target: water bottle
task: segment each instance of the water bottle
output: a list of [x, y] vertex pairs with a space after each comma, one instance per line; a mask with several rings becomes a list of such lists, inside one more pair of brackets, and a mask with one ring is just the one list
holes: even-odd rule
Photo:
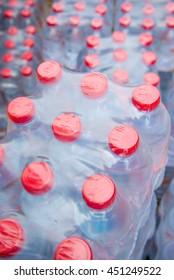
[[[134, 115], [132, 125], [136, 127], [141, 134], [143, 135], [147, 142], [152, 153], [153, 157], [154, 171], [153, 169], [154, 176], [154, 180], [155, 188], [158, 188], [161, 184], [164, 177], [165, 167], [167, 160], [167, 151], [168, 149], [171, 125], [169, 116], [165, 107], [160, 101], [160, 94], [157, 88], [150, 85], [144, 85], [137, 87], [133, 90], [132, 95], [133, 115]], [[163, 124], [163, 126], [160, 125], [161, 121]]]
[[103, 244], [107, 251], [111, 259], [115, 257], [123, 257], [126, 250], [126, 257], [129, 255], [130, 247], [126, 240], [127, 236], [132, 235], [132, 227], [133, 211], [129, 202], [129, 200], [125, 199], [123, 194], [121, 193], [121, 189], [117, 188], [114, 181], [109, 177], [104, 174], [95, 174], [87, 179], [84, 183], [82, 189], [82, 196], [78, 203], [76, 211], [76, 222], [84, 234], [91, 239], [96, 240]]
[[[70, 85], [68, 90], [67, 85], [67, 81], [62, 73], [62, 68], [60, 64], [54, 61], [47, 61], [40, 64], [37, 69], [38, 91], [41, 96], [43, 96], [43, 108], [52, 108], [49, 113], [49, 117], [48, 115], [46, 120], [44, 117], [45, 121], [46, 122], [50, 125], [57, 116], [59, 114], [63, 112], [73, 112], [75, 107], [73, 100], [73, 96], [70, 92], [76, 92], [75, 87], [76, 87], [76, 83], [75, 81]], [[56, 106], [52, 106], [52, 104], [56, 104]], [[67, 76], [65, 77], [68, 77], [68, 73]]]
[[33, 72], [33, 68], [31, 66], [25, 65], [27, 66], [23, 66], [20, 70], [21, 73], [20, 86], [22, 94], [23, 95], [32, 96], [30, 95], [35, 95], [36, 89], [36, 80], [35, 76]]
[[12, 9], [7, 9], [3, 11], [2, 29], [5, 30], [6, 30], [11, 26], [16, 24], [17, 23], [16, 19], [17, 15], [17, 11]]
[[44, 232], [36, 225], [32, 223], [27, 220], [20, 214], [13, 212], [14, 213], [8, 216], [8, 212], [7, 212], [4, 219], [1, 213], [0, 226], [1, 239], [0, 254], [0, 259], [3, 260], [37, 260], [50, 259], [53, 255], [51, 245], [48, 238], [46, 237]]
[[22, 210], [26, 217], [38, 224], [48, 232], [53, 239], [58, 237], [63, 239], [64, 238], [73, 231], [74, 224], [74, 203], [66, 194], [66, 189], [65, 191], [61, 182], [61, 176], [55, 166], [51, 166], [50, 163], [42, 162], [32, 162], [25, 168], [22, 174], [21, 180], [23, 187], [21, 198], [21, 202]]
[[73, 236], [63, 240], [62, 242], [58, 244], [55, 250], [54, 257], [55, 260], [91, 260], [108, 259], [105, 250], [96, 242], [89, 240], [77, 236]]
[[[8, 105], [7, 109], [8, 119], [7, 132], [11, 132], [17, 139], [20, 144], [20, 153], [21, 155], [20, 160], [20, 164], [23, 169], [27, 162], [29, 157], [33, 157], [34, 155], [38, 155], [44, 151], [45, 142], [50, 138], [51, 132], [51, 126], [48, 126], [46, 123], [42, 122], [42, 118], [44, 117], [43, 112], [42, 104], [40, 104], [39, 99], [31, 99], [27, 97], [18, 97], [11, 101]], [[35, 143], [34, 147], [32, 143]], [[46, 154], [46, 148], [44, 152]]]
[[77, 67], [77, 58], [80, 51], [83, 48], [84, 44], [85, 35], [82, 30], [80, 17], [76, 16], [72, 16], [69, 20], [69, 23], [71, 27], [71, 30], [67, 37], [65, 33], [65, 48], [64, 52], [63, 63], [65, 67], [71, 70], [75, 70]]
[[20, 91], [18, 85], [18, 74], [16, 70], [14, 68], [14, 70], [8, 67], [4, 68], [2, 68], [0, 75], [1, 84], [0, 87], [1, 92], [2, 92], [5, 103], [6, 104], [11, 101], [15, 97], [20, 95]]
[[59, 27], [59, 23], [56, 17], [54, 16], [48, 16], [46, 20], [46, 25], [43, 31], [43, 33], [44, 43], [43, 41], [44, 47], [43, 54], [45, 59], [56, 60], [59, 58], [61, 58], [63, 42], [61, 31], [61, 27]]
[[[133, 203], [134, 207], [138, 210], [137, 214], [144, 213], [145, 209], [150, 206], [151, 200], [152, 192], [154, 188], [152, 180], [152, 160], [147, 148], [141, 139], [139, 135], [136, 130], [129, 126], [125, 125], [121, 125], [112, 129], [108, 137], [108, 146], [110, 147], [105, 147], [106, 151], [103, 155], [104, 165], [105, 171], [113, 178], [117, 181], [119, 185], [122, 190], [126, 195]], [[141, 181], [141, 190], [137, 187], [138, 183], [137, 179]], [[122, 178], [124, 173], [124, 179]]]

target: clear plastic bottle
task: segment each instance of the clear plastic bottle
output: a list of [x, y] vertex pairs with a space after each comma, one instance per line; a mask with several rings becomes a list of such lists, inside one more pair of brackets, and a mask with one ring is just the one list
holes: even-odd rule
[[46, 25], [44, 29], [43, 30], [43, 53], [44, 59], [57, 61], [58, 59], [61, 60], [63, 43], [63, 39], [62, 35], [61, 28], [59, 25], [58, 18], [57, 20], [56, 16], [48, 16], [46, 20]]
[[23, 188], [21, 196], [21, 202], [22, 210], [26, 216], [28, 218], [38, 224], [47, 231], [52, 239], [57, 238], [58, 235], [60, 239], [64, 239], [67, 235], [72, 233], [75, 225], [74, 218], [74, 212], [75, 208], [74, 203], [66, 194], [69, 193], [63, 187], [61, 180], [61, 176], [55, 166], [51, 166], [49, 160], [48, 163], [44, 162], [33, 162], [28, 165], [24, 170], [21, 177]]
[[[151, 198], [154, 187], [152, 183], [152, 159], [147, 147], [144, 143], [135, 129], [127, 125], [119, 125], [112, 129], [108, 136], [108, 144], [105, 145], [105, 152], [102, 151], [102, 157], [104, 164], [104, 169], [110, 177], [117, 181], [118, 185], [122, 191], [129, 199], [134, 205], [135, 209], [140, 209], [135, 213], [140, 217], [142, 217], [142, 213], [148, 208], [151, 202]], [[142, 222], [139, 220], [140, 224]]]
[[[133, 107], [132, 125], [135, 126], [147, 142], [151, 151], [153, 158], [153, 163], [154, 167], [153, 171], [154, 175], [154, 180], [155, 188], [158, 188], [161, 184], [164, 177], [165, 167], [167, 160], [167, 153], [171, 128], [171, 124], [169, 116], [167, 111], [164, 105], [160, 101], [160, 93], [157, 88], [150, 85], [144, 85], [137, 87], [133, 90], [132, 95], [132, 100], [131, 100]], [[163, 123], [163, 126], [160, 124]]]
[[95, 260], [108, 259], [105, 250], [96, 242], [89, 240], [84, 239], [84, 236], [83, 238], [78, 236], [73, 236], [63, 240], [62, 242], [58, 244], [55, 250], [54, 259], [57, 260]]
[[86, 236], [103, 244], [109, 255], [111, 259], [118, 256], [123, 258], [126, 250], [126, 259], [130, 252], [130, 245], [126, 241], [126, 237], [133, 235], [132, 231], [133, 215], [133, 211], [129, 202], [120, 191], [122, 190], [117, 188], [114, 181], [110, 178], [104, 174], [95, 174], [87, 179], [84, 183], [82, 189], [82, 197], [79, 201], [77, 206], [76, 215], [76, 222], [82, 231]]
[[0, 225], [1, 242], [0, 251], [0, 260], [41, 260], [45, 259], [46, 260], [51, 259], [52, 255], [52, 249], [51, 244], [43, 231], [34, 223], [32, 223], [25, 219], [22, 215], [17, 213], [14, 211], [10, 216], [9, 212], [1, 214]]

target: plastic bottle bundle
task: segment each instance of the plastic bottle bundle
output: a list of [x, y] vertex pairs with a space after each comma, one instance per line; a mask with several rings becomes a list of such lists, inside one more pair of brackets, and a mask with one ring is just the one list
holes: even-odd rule
[[[121, 28], [126, 28], [127, 31], [132, 34], [137, 34], [143, 31], [154, 33], [153, 34], [160, 41], [166, 31], [165, 18], [172, 15], [174, 9], [172, 1], [142, 1], [137, 3], [137, 1], [130, 0], [128, 1], [117, 1], [116, 9], [115, 26], [116, 29]], [[157, 44], [159, 47], [158, 43]]]
[[111, 35], [112, 21], [112, 17], [106, 5], [109, 1], [104, 4], [99, 1], [83, 1], [79, 2], [73, 1], [68, 1], [64, 2], [62, 1], [60, 2], [54, 2], [52, 6], [52, 10], [51, 14], [47, 18], [45, 27], [43, 31], [44, 43], [44, 58], [47, 59], [59, 60], [65, 67], [71, 70], [77, 70], [77, 58], [79, 54], [85, 45], [85, 37], [92, 35], [98, 35], [101, 37], [105, 37]]
[[2, 4], [1, 26], [2, 30], [6, 30], [9, 26], [15, 25], [22, 29], [24, 29], [27, 25], [32, 24], [34, 24], [38, 26], [41, 26], [43, 21], [43, 15], [39, 9], [37, 1], [29, 0], [25, 1], [8, 1]]
[[[140, 85], [144, 83], [153, 85], [159, 87], [160, 82], [160, 78], [158, 74], [156, 64], [157, 60], [157, 56], [153, 50], [152, 44], [153, 42], [153, 38], [149, 33], [148, 35], [143, 33], [138, 36], [132, 36], [128, 34], [127, 35], [122, 31], [116, 31], [112, 33], [112, 37], [104, 38], [100, 38], [96, 36], [88, 36], [86, 39], [86, 46], [80, 53], [77, 60], [77, 72], [86, 72], [97, 71], [101, 72], [105, 74], [111, 79], [117, 83], [123, 84], [127, 86], [136, 86]], [[139, 71], [136, 71], [137, 67], [141, 65]]]
[[0, 63], [0, 103], [1, 107], [0, 112], [0, 125], [1, 133], [4, 134], [7, 125], [6, 118], [6, 109], [7, 103], [16, 97], [23, 95], [29, 95], [33, 94], [36, 87], [35, 79], [33, 73], [42, 60], [42, 55], [40, 49], [40, 44], [41, 38], [39, 33], [39, 29], [41, 25], [37, 19], [39, 19], [38, 13], [39, 11], [37, 1], [10, 1], [2, 3], [2, 18], [1, 16], [2, 23], [1, 25], [2, 31], [0, 35], [2, 43], [0, 49], [0, 54], [1, 58]]
[[[157, 184], [159, 173], [152, 167], [157, 165], [157, 160], [152, 143], [161, 151], [160, 156], [166, 159], [168, 136], [163, 138], [165, 144], [153, 135], [148, 136], [149, 131], [146, 125], [146, 115], [149, 120], [149, 126], [159, 119], [161, 110], [166, 119], [164, 125], [165, 135], [168, 135], [170, 124], [167, 113], [160, 101], [160, 96], [158, 91], [155, 87], [148, 85], [136, 88], [122, 87], [108, 80], [102, 73], [91, 73], [86, 75], [70, 73], [62, 70], [59, 64], [52, 61], [41, 63], [37, 69], [38, 85], [38, 97], [20, 97], [13, 100], [9, 103], [7, 110], [9, 120], [7, 137], [1, 143], [1, 183], [6, 180], [6, 172], [11, 174], [11, 180], [8, 185], [2, 186], [1, 196], [2, 200], [7, 201], [6, 206], [21, 209], [27, 219], [41, 227], [53, 246], [54, 256], [49, 258], [59, 259], [69, 257], [67, 246], [75, 248], [80, 243], [88, 253], [79, 257], [83, 259], [118, 259], [141, 258], [144, 246], [154, 229], [154, 211], [156, 203], [153, 194]], [[17, 156], [8, 155], [5, 158], [5, 150], [18, 153], [14, 146], [20, 143], [20, 151]], [[8, 162], [11, 157], [16, 161], [17, 170], [11, 169]], [[65, 250], [66, 254], [61, 254], [62, 245]], [[147, 222], [150, 216], [152, 220], [151, 225]], [[10, 188], [10, 197], [6, 197]], [[45, 113], [50, 107], [49, 114]], [[159, 128], [155, 127], [157, 133]]]

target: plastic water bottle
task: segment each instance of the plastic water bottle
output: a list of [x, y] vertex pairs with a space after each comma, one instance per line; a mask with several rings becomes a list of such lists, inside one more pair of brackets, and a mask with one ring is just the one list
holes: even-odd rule
[[[140, 137], [135, 129], [129, 126], [125, 125], [121, 125], [112, 129], [108, 137], [108, 146], [104, 146], [106, 150], [103, 155], [105, 170], [109, 175], [117, 181], [118, 185], [122, 190], [127, 197], [133, 202], [135, 208], [139, 209], [140, 213], [142, 209], [146, 209], [146, 208], [150, 202], [150, 198], [153, 188], [154, 188], [151, 181], [152, 177], [152, 160], [147, 148], [142, 141]], [[141, 181], [141, 189], [138, 188], [138, 183], [137, 179]]]
[[62, 242], [58, 244], [55, 250], [54, 257], [55, 260], [91, 260], [108, 259], [105, 251], [103, 247], [96, 242], [95, 242], [91, 240], [86, 240], [86, 236], [82, 238], [78, 236], [73, 236], [63, 240]]
[[[164, 177], [165, 167], [167, 160], [167, 151], [168, 149], [171, 125], [170, 119], [167, 111], [164, 105], [160, 101], [160, 94], [157, 88], [150, 85], [143, 85], [134, 89], [132, 93], [132, 98], [133, 112], [132, 112], [134, 116], [132, 121], [132, 125], [135, 126], [147, 142], [151, 151], [153, 156], [154, 171], [155, 188], [158, 188], [161, 184]], [[160, 125], [161, 121], [163, 124], [163, 126]]]
[[[122, 190], [117, 188], [113, 180], [107, 176], [103, 174], [95, 174], [87, 179], [84, 183], [82, 189], [82, 197], [79, 202], [77, 207], [76, 214], [76, 222], [86, 236], [103, 244], [106, 249], [110, 257], [117, 257], [117, 253], [121, 257], [125, 249], [127, 251], [127, 255], [129, 255], [129, 244], [127, 244], [126, 239], [131, 233], [132, 227], [133, 211], [128, 199], [127, 201], [121, 191]], [[122, 245], [124, 241], [124, 246]]]
[[[49, 106], [51, 106], [50, 108], [52, 108], [47, 119], [44, 118], [47, 123], [52, 123], [55, 118], [61, 113], [66, 112], [74, 112], [75, 105], [74, 104], [72, 92], [76, 92], [75, 90], [76, 84], [75, 82], [70, 85], [69, 84], [69, 88], [67, 88], [67, 81], [62, 73], [62, 68], [60, 64], [54, 61], [47, 61], [40, 64], [37, 69], [38, 89], [39, 94], [43, 96], [44, 98], [44, 103], [42, 106], [49, 108]], [[58, 105], [56, 106], [52, 106], [53, 103]], [[76, 102], [77, 100], [78, 99], [74, 99]]]
[[59, 26], [59, 23], [56, 17], [54, 16], [48, 16], [46, 20], [46, 25], [43, 31], [43, 33], [44, 43], [43, 41], [44, 47], [43, 54], [45, 59], [54, 60], [61, 59], [62, 50], [61, 48], [63, 47], [61, 30]]
[[1, 242], [0, 251], [0, 260], [6, 259], [17, 260], [39, 260], [48, 259], [52, 258], [52, 250], [50, 242], [47, 239], [43, 231], [36, 225], [26, 220], [23, 216], [19, 214], [14, 213], [9, 216], [2, 218], [1, 214], [0, 225]]
[[36, 89], [36, 79], [31, 66], [25, 66], [20, 69], [21, 75], [20, 84], [21, 82], [20, 88], [23, 95], [28, 95], [26, 96], [35, 95]]
[[[21, 153], [20, 164], [23, 169], [27, 162], [29, 157], [33, 157], [42, 153], [43, 153], [44, 149], [45, 142], [50, 138], [51, 131], [51, 127], [46, 124], [42, 122], [43, 114], [42, 108], [39, 102], [35, 102], [31, 99], [26, 97], [18, 97], [13, 100], [9, 103], [7, 108], [8, 120], [7, 132], [11, 132], [20, 144], [20, 155]], [[35, 142], [35, 145], [31, 144]], [[46, 148], [45, 151], [46, 153]]]
[[16, 161], [19, 160], [19, 156], [13, 151], [15, 140], [8, 141], [8, 138], [5, 138], [5, 141], [1, 141], [0, 148], [0, 179], [1, 177], [0, 186], [1, 201], [0, 208], [1, 210], [8, 207], [16, 206], [17, 204], [18, 199], [19, 189], [16, 185], [15, 187], [17, 181], [20, 175], [21, 169], [18, 162], [17, 164]]
[[0, 74], [1, 74], [0, 78], [1, 82], [0, 89], [3, 95], [5, 103], [6, 104], [12, 100], [14, 98], [20, 94], [19, 88], [17, 85], [18, 78], [16, 70], [12, 70], [11, 68], [7, 67], [6, 68], [2, 68], [1, 72]]
[[65, 67], [71, 70], [75, 70], [77, 67], [77, 58], [80, 51], [83, 48], [84, 44], [85, 35], [82, 30], [80, 17], [76, 16], [72, 16], [69, 20], [69, 25], [70, 23], [71, 29], [70, 34], [69, 34], [66, 39], [66, 33], [65, 36], [65, 46], [64, 54], [63, 63]]
[[3, 11], [2, 29], [5, 30], [6, 30], [11, 26], [16, 24], [17, 23], [16, 19], [17, 15], [16, 11], [15, 11], [12, 9], [7, 9]]
[[65, 195], [66, 190], [64, 190], [61, 181], [58, 170], [54, 169], [55, 168], [48, 163], [42, 162], [32, 162], [25, 168], [22, 174], [21, 181], [22, 181], [23, 189], [21, 196], [21, 203], [22, 209], [25, 214], [29, 219], [34, 221], [51, 234], [52, 238], [64, 238], [73, 231], [74, 224], [74, 204], [72, 200]]

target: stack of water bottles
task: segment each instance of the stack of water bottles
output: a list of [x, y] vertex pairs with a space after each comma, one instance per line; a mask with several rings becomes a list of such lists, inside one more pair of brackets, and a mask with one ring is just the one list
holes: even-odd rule
[[[172, 19], [168, 14], [172, 13], [172, 3], [164, 1], [149, 3], [145, 0], [138, 4], [134, 1], [111, 1], [101, 0], [85, 1], [64, 0], [53, 2], [51, 12], [46, 21], [42, 33], [36, 31], [41, 29], [43, 16], [47, 13], [39, 0], [37, 6], [41, 9], [33, 9], [36, 21], [35, 25], [19, 23], [20, 28], [8, 27], [5, 35], [6, 41], [14, 41], [16, 47], [10, 47], [10, 54], [2, 51], [15, 73], [23, 67], [28, 78], [28, 83], [17, 76], [16, 89], [21, 92], [21, 83], [30, 96], [26, 98], [24, 90], [21, 96], [10, 88], [7, 111], [8, 119], [7, 133], [0, 143], [0, 259], [81, 259], [85, 260], [100, 259], [140, 259], [154, 255], [148, 249], [144, 252], [145, 245], [154, 234], [156, 226], [156, 198], [155, 191], [159, 189], [164, 179], [171, 128], [171, 121], [166, 108], [170, 108], [164, 96], [170, 96], [173, 88], [173, 74], [168, 62], [172, 63], [172, 50], [164, 52], [166, 39], [172, 28]], [[27, 63], [21, 62], [21, 54], [26, 46], [35, 50], [35, 57], [31, 60], [31, 52], [26, 52]], [[15, 11], [20, 16], [22, 1], [8, 1], [21, 3]], [[13, 67], [13, 58], [16, 54], [18, 64]], [[168, 78], [170, 86], [165, 84], [165, 77]], [[34, 1], [25, 1], [32, 7]], [[18, 33], [14, 40], [10, 37]], [[43, 55], [45, 62], [40, 63]], [[7, 69], [4, 75], [9, 76]], [[27, 15], [26, 23], [30, 22]], [[22, 45], [23, 40], [28, 43]]]
[[[156, 201], [154, 190], [159, 187], [163, 179], [167, 155], [167, 149], [170, 132], [170, 120], [167, 112], [160, 100], [160, 94], [157, 88], [151, 85], [143, 85], [135, 88], [123, 87], [108, 80], [106, 76], [100, 73], [77, 74], [62, 70], [61, 65], [53, 61], [48, 61], [39, 65], [37, 72], [38, 83], [36, 96], [30, 97], [18, 97], [11, 101], [7, 107], [8, 119], [8, 134], [1, 142], [0, 150], [1, 174], [1, 240], [0, 254], [1, 258], [24, 259], [54, 259], [141, 259], [146, 241], [153, 235], [155, 228], [155, 217]], [[36, 223], [36, 230], [31, 235], [31, 228], [35, 227]], [[160, 126], [163, 119], [164, 126]]]
[[35, 84], [34, 72], [39, 64], [42, 60], [42, 55], [40, 49], [41, 41], [40, 30], [43, 24], [46, 10], [44, 11], [46, 5], [41, 3], [41, 1], [27, 0], [26, 1], [20, 0], [11, 0], [7, 1], [2, 1], [0, 9], [1, 9], [0, 20], [0, 37], [1, 41], [0, 54], [0, 129], [2, 134], [7, 127], [5, 113], [6, 107], [9, 101], [18, 96], [33, 94], [36, 85]]

